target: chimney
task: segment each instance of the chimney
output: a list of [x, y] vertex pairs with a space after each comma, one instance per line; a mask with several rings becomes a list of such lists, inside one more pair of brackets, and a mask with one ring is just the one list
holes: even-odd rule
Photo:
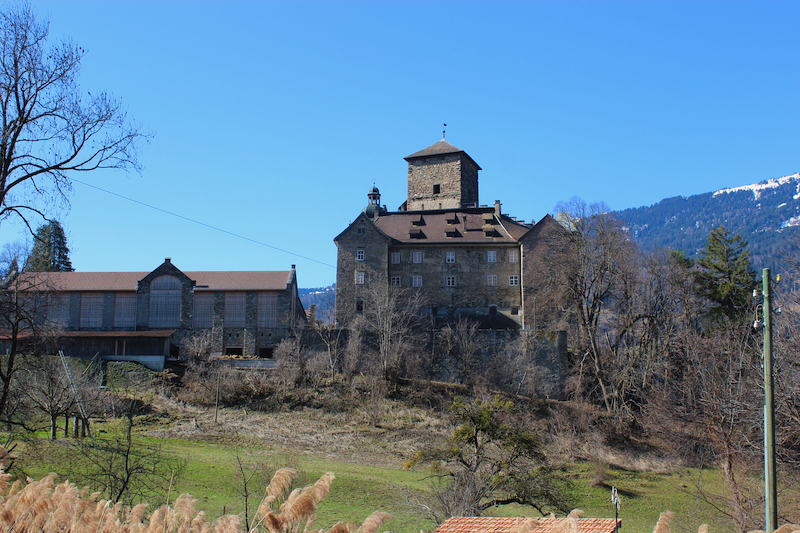
[[495, 215], [495, 216], [499, 218], [501, 215], [501, 202], [498, 200], [496, 200], [494, 205]]
[[171, 259], [170, 257], [166, 257], [165, 259], [165, 263], [171, 263]]
[[310, 304], [309, 307], [309, 322], [312, 328], [316, 326], [316, 308], [315, 304]]

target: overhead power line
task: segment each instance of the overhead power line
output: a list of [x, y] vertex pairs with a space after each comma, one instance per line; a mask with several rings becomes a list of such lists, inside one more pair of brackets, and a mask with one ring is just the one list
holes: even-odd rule
[[190, 222], [228, 235], [284, 253], [329, 267], [335, 268], [335, 266], [324, 262], [286, 250], [227, 230], [175, 213], [159, 207], [148, 204], [143, 202], [99, 187], [73, 178], [71, 181], [123, 199], [149, 208]]

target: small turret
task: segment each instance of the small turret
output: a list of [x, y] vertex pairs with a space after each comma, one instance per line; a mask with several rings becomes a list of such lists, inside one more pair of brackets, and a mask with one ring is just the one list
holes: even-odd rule
[[373, 186], [370, 190], [368, 194], [369, 204], [372, 205], [380, 205], [380, 193], [377, 187]]
[[380, 193], [378, 188], [374, 184], [368, 193], [368, 205], [363, 211], [368, 217], [373, 218], [377, 218], [380, 214], [381, 210], [380, 201]]

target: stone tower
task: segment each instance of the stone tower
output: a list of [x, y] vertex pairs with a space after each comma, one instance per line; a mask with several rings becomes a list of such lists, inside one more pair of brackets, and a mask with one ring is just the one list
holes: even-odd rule
[[408, 163], [408, 195], [406, 207], [407, 211], [445, 209], [460, 209], [478, 206], [478, 173], [481, 169], [467, 153], [451, 144], [443, 139], [432, 146], [404, 158]]

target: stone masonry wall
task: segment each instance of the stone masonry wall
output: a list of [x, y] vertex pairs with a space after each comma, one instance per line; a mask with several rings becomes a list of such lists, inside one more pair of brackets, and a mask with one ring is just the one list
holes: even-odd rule
[[[359, 299], [365, 300], [369, 298], [371, 288], [378, 284], [387, 284], [388, 244], [386, 238], [365, 215], [361, 214], [352, 225], [336, 239], [338, 249], [337, 258], [337, 278], [335, 308], [335, 322], [341, 326], [346, 326], [356, 315], [356, 306]], [[364, 272], [364, 284], [357, 284], [357, 272]], [[363, 250], [364, 260], [358, 259], [358, 250]]]
[[[478, 168], [462, 154], [445, 154], [440, 156], [431, 156], [410, 161], [408, 165], [408, 187], [407, 210], [412, 211], [416, 210], [449, 209], [477, 206], [478, 200]], [[435, 192], [434, 186], [438, 186], [439, 192]]]
[[[401, 287], [413, 290], [413, 276], [422, 276], [422, 290], [426, 297], [425, 307], [437, 309], [437, 314], [489, 314], [492, 305], [498, 313], [507, 315], [517, 323], [521, 309], [521, 285], [509, 285], [509, 276], [520, 276], [520, 261], [510, 262], [508, 258], [508, 250], [520, 250], [516, 244], [456, 245], [404, 245], [392, 245], [389, 249], [389, 256], [391, 261], [391, 252], [401, 252], [400, 264], [389, 263], [389, 278], [400, 277]], [[423, 252], [422, 263], [413, 263], [413, 252]], [[456, 287], [447, 286], [447, 276], [456, 276]], [[455, 252], [455, 263], [446, 263], [447, 252]], [[488, 284], [488, 275], [496, 275], [496, 287]], [[495, 252], [496, 262], [488, 262], [488, 251]]]

